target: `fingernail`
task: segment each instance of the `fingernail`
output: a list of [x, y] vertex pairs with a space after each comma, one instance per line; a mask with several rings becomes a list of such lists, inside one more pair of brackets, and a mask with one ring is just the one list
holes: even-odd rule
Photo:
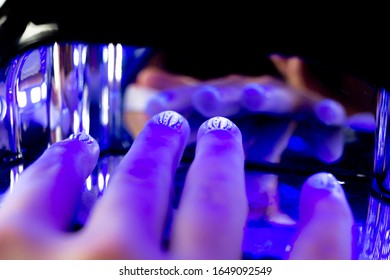
[[221, 95], [218, 89], [213, 86], [204, 86], [199, 89], [200, 90], [195, 91], [192, 97], [192, 100], [194, 108], [203, 115], [207, 117], [210, 117], [216, 114], [219, 114], [221, 110]]
[[231, 131], [234, 125], [233, 122], [228, 119], [224, 117], [213, 117], [206, 122], [207, 130], [215, 130], [217, 129], [222, 130], [226, 130]]
[[241, 133], [238, 127], [230, 120], [224, 117], [219, 116], [211, 118], [203, 123], [200, 127], [198, 131], [198, 138], [204, 135], [214, 131], [226, 131], [235, 136], [239, 139], [241, 139]]
[[306, 183], [307, 184], [312, 187], [317, 189], [321, 189], [333, 191], [334, 190], [340, 188], [340, 185], [338, 181], [332, 174], [324, 172], [320, 173], [310, 176]]
[[87, 144], [92, 144], [95, 140], [89, 135], [84, 132], [78, 132], [80, 133], [76, 133], [69, 136], [68, 140], [77, 140], [83, 142]]
[[374, 114], [370, 112], [361, 112], [353, 115], [348, 118], [348, 125], [353, 129], [359, 131], [374, 132], [376, 128], [376, 120]]
[[172, 128], [179, 131], [181, 128], [184, 122], [184, 117], [178, 113], [174, 111], [169, 110], [167, 111], [161, 112], [160, 114], [156, 115], [155, 119], [158, 124], [162, 124]]

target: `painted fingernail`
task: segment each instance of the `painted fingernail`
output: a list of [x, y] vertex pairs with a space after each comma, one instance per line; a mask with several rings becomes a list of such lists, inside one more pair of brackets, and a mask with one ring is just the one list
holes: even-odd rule
[[178, 113], [174, 111], [169, 110], [167, 111], [162, 112], [156, 116], [156, 121], [158, 124], [162, 124], [172, 128], [179, 131], [181, 128], [184, 122], [184, 117]]
[[219, 117], [214, 117], [210, 119], [206, 122], [206, 126], [207, 130], [215, 130], [217, 129], [222, 130], [226, 130], [230, 131], [232, 130], [234, 125], [233, 122], [228, 119], [224, 117], [221, 117], [217, 116]]
[[95, 140], [89, 135], [84, 132], [78, 132], [80, 133], [76, 133], [69, 136], [68, 140], [77, 140], [83, 142], [87, 144], [91, 144], [94, 143]]
[[324, 172], [323, 172], [312, 175], [307, 181], [306, 184], [307, 184], [313, 188], [320, 189], [322, 189], [332, 191], [340, 188], [340, 185], [338, 181], [332, 174]]

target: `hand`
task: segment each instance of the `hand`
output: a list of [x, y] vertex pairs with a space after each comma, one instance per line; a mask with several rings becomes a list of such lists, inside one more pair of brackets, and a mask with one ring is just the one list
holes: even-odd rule
[[214, 118], [206, 122], [199, 128], [197, 154], [188, 173], [184, 192], [170, 230], [172, 234], [168, 250], [163, 250], [162, 245], [167, 220], [172, 209], [170, 203], [174, 173], [178, 165], [190, 132], [188, 122], [181, 116], [173, 112], [163, 112], [149, 120], [143, 130], [110, 178], [107, 189], [91, 211], [89, 218], [83, 229], [75, 232], [68, 232], [80, 200], [84, 181], [93, 169], [98, 159], [99, 147], [95, 140], [84, 134], [78, 134], [67, 140], [55, 143], [36, 161], [23, 172], [12, 191], [5, 196], [0, 215], [0, 257], [4, 259], [164, 259], [168, 258], [191, 259], [236, 259], [241, 257], [241, 243], [247, 212], [244, 176], [244, 157], [239, 129], [231, 121], [220, 118]]
[[[237, 126], [228, 119], [221, 117], [212, 118], [203, 123], [197, 132], [197, 143], [196, 154], [188, 173], [178, 208], [171, 217], [171, 187], [174, 175], [190, 133], [190, 128], [186, 119], [173, 111], [164, 111], [149, 120], [111, 177], [105, 192], [92, 209], [89, 218], [80, 231], [70, 231], [72, 221], [79, 204], [84, 181], [93, 169], [98, 159], [99, 147], [95, 140], [83, 133], [78, 134], [50, 146], [40, 158], [23, 171], [12, 191], [6, 194], [0, 214], [0, 258], [5, 259], [236, 259], [241, 258], [241, 247], [248, 211], [245, 186], [244, 156], [241, 133]], [[300, 227], [290, 255], [290, 259], [348, 259], [351, 255], [350, 229], [353, 223], [353, 217], [342, 188], [332, 174], [320, 173], [308, 178], [302, 189], [300, 207]], [[168, 247], [161, 245], [166, 231], [167, 220], [172, 220]]]

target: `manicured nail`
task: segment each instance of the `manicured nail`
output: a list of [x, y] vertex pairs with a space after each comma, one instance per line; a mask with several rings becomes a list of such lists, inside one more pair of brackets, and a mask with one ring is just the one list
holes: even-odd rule
[[359, 131], [374, 132], [376, 128], [376, 120], [374, 114], [370, 112], [361, 112], [353, 115], [348, 118], [348, 125], [353, 129]]
[[224, 117], [213, 117], [206, 122], [206, 128], [209, 130], [213, 130], [217, 129], [222, 130], [228, 130], [228, 131], [232, 130], [232, 129], [234, 125], [230, 120]]
[[161, 112], [160, 114], [156, 115], [156, 117], [155, 119], [158, 124], [162, 124], [172, 128], [179, 131], [181, 128], [184, 122], [184, 117], [178, 113], [174, 111], [169, 110], [167, 111]]
[[232, 121], [227, 118], [219, 116], [208, 119], [200, 127], [198, 131], [198, 139], [202, 136], [211, 132], [224, 131], [226, 131], [233, 135], [238, 139], [242, 139], [241, 133], [239, 129]]
[[314, 188], [319, 189], [329, 190], [332, 191], [340, 188], [340, 184], [337, 180], [332, 174], [324, 172], [323, 172], [312, 175], [305, 183]]
[[83, 142], [87, 144], [91, 144], [94, 143], [95, 140], [89, 135], [84, 132], [78, 132], [80, 133], [76, 133], [69, 136], [68, 140], [77, 140]]
[[213, 86], [205, 86], [203, 87], [202, 87], [198, 90], [194, 92], [192, 97], [192, 101], [194, 108], [204, 116], [208, 117], [215, 116], [215, 114], [220, 114], [221, 108], [221, 96], [219, 90], [217, 89]]

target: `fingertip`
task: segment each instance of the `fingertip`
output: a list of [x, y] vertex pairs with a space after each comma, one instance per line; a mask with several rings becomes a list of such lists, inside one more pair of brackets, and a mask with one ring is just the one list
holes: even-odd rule
[[376, 122], [374, 114], [370, 112], [361, 112], [353, 115], [349, 117], [348, 122], [349, 127], [357, 131], [368, 132], [374, 132], [376, 128]]
[[165, 110], [153, 115], [147, 122], [138, 136], [140, 142], [142, 147], [145, 143], [149, 143], [146, 145], [156, 145], [156, 143], [160, 143], [160, 145], [171, 145], [175, 139], [180, 140], [181, 146], [184, 147], [187, 143], [190, 136], [191, 131], [190, 126], [187, 120], [184, 116], [177, 112], [172, 110]]
[[153, 119], [154, 123], [159, 124], [161, 124], [171, 128], [179, 132], [189, 130], [189, 124], [186, 118], [177, 112], [172, 110], [166, 110], [158, 114], [154, 115]]
[[68, 138], [58, 142], [54, 143], [51, 147], [56, 147], [56, 145], [67, 145], [70, 150], [71, 148], [71, 152], [75, 152], [74, 148], [75, 149], [80, 149], [84, 150], [88, 152], [92, 155], [98, 155], [100, 151], [100, 148], [98, 142], [90, 135], [84, 132], [78, 132], [80, 133], [75, 133], [70, 135]]
[[304, 183], [301, 192], [301, 203], [305, 205], [309, 205], [309, 207], [314, 207], [317, 202], [322, 199], [328, 196], [338, 197], [340, 199], [345, 199], [344, 195], [344, 191], [340, 183], [331, 173], [324, 172], [320, 172], [310, 176]]
[[229, 119], [221, 116], [217, 116], [211, 118], [207, 120], [202, 124], [198, 130], [197, 136], [198, 140], [211, 133], [215, 135], [219, 138], [231, 138], [241, 143], [242, 143], [242, 136], [240, 130], [235, 123], [234, 123]]
[[265, 87], [261, 85], [253, 83], [246, 85], [243, 90], [242, 102], [242, 106], [247, 109], [251, 111], [261, 111], [265, 109], [267, 105], [267, 100], [269, 100], [269, 96], [267, 95], [267, 91]]
[[346, 121], [346, 112], [344, 106], [338, 102], [332, 99], [324, 99], [322, 100], [316, 104], [314, 110], [315, 114], [320, 121], [327, 125], [338, 125], [336, 126], [344, 125]]
[[[27, 214], [31, 216], [33, 222], [41, 223], [47, 223], [56, 228], [63, 230], [68, 230], [80, 201], [82, 189], [85, 185], [85, 181], [91, 173], [95, 167], [99, 158], [100, 149], [96, 140], [88, 134], [81, 132], [72, 135], [67, 139], [53, 143], [42, 155], [22, 172], [13, 190], [13, 198], [12, 202], [8, 202], [11, 209], [23, 216]], [[12, 208], [12, 204], [17, 205], [22, 202], [23, 206], [18, 209]]]
[[344, 194], [341, 184], [332, 174], [325, 172], [321, 172], [311, 176], [304, 182], [300, 199], [300, 213], [299, 222], [300, 226], [295, 237], [292, 241], [293, 246], [288, 259], [350, 259], [352, 255], [352, 228], [354, 223], [354, 219], [352, 211]]
[[342, 182], [336, 179], [336, 177], [330, 173], [324, 172], [319, 172], [309, 177], [304, 183], [301, 191], [300, 200], [300, 220], [304, 223], [309, 220], [315, 215], [320, 216], [324, 216], [333, 215], [335, 219], [348, 217], [348, 219], [352, 217], [352, 212], [349, 206], [345, 193], [341, 184]]

